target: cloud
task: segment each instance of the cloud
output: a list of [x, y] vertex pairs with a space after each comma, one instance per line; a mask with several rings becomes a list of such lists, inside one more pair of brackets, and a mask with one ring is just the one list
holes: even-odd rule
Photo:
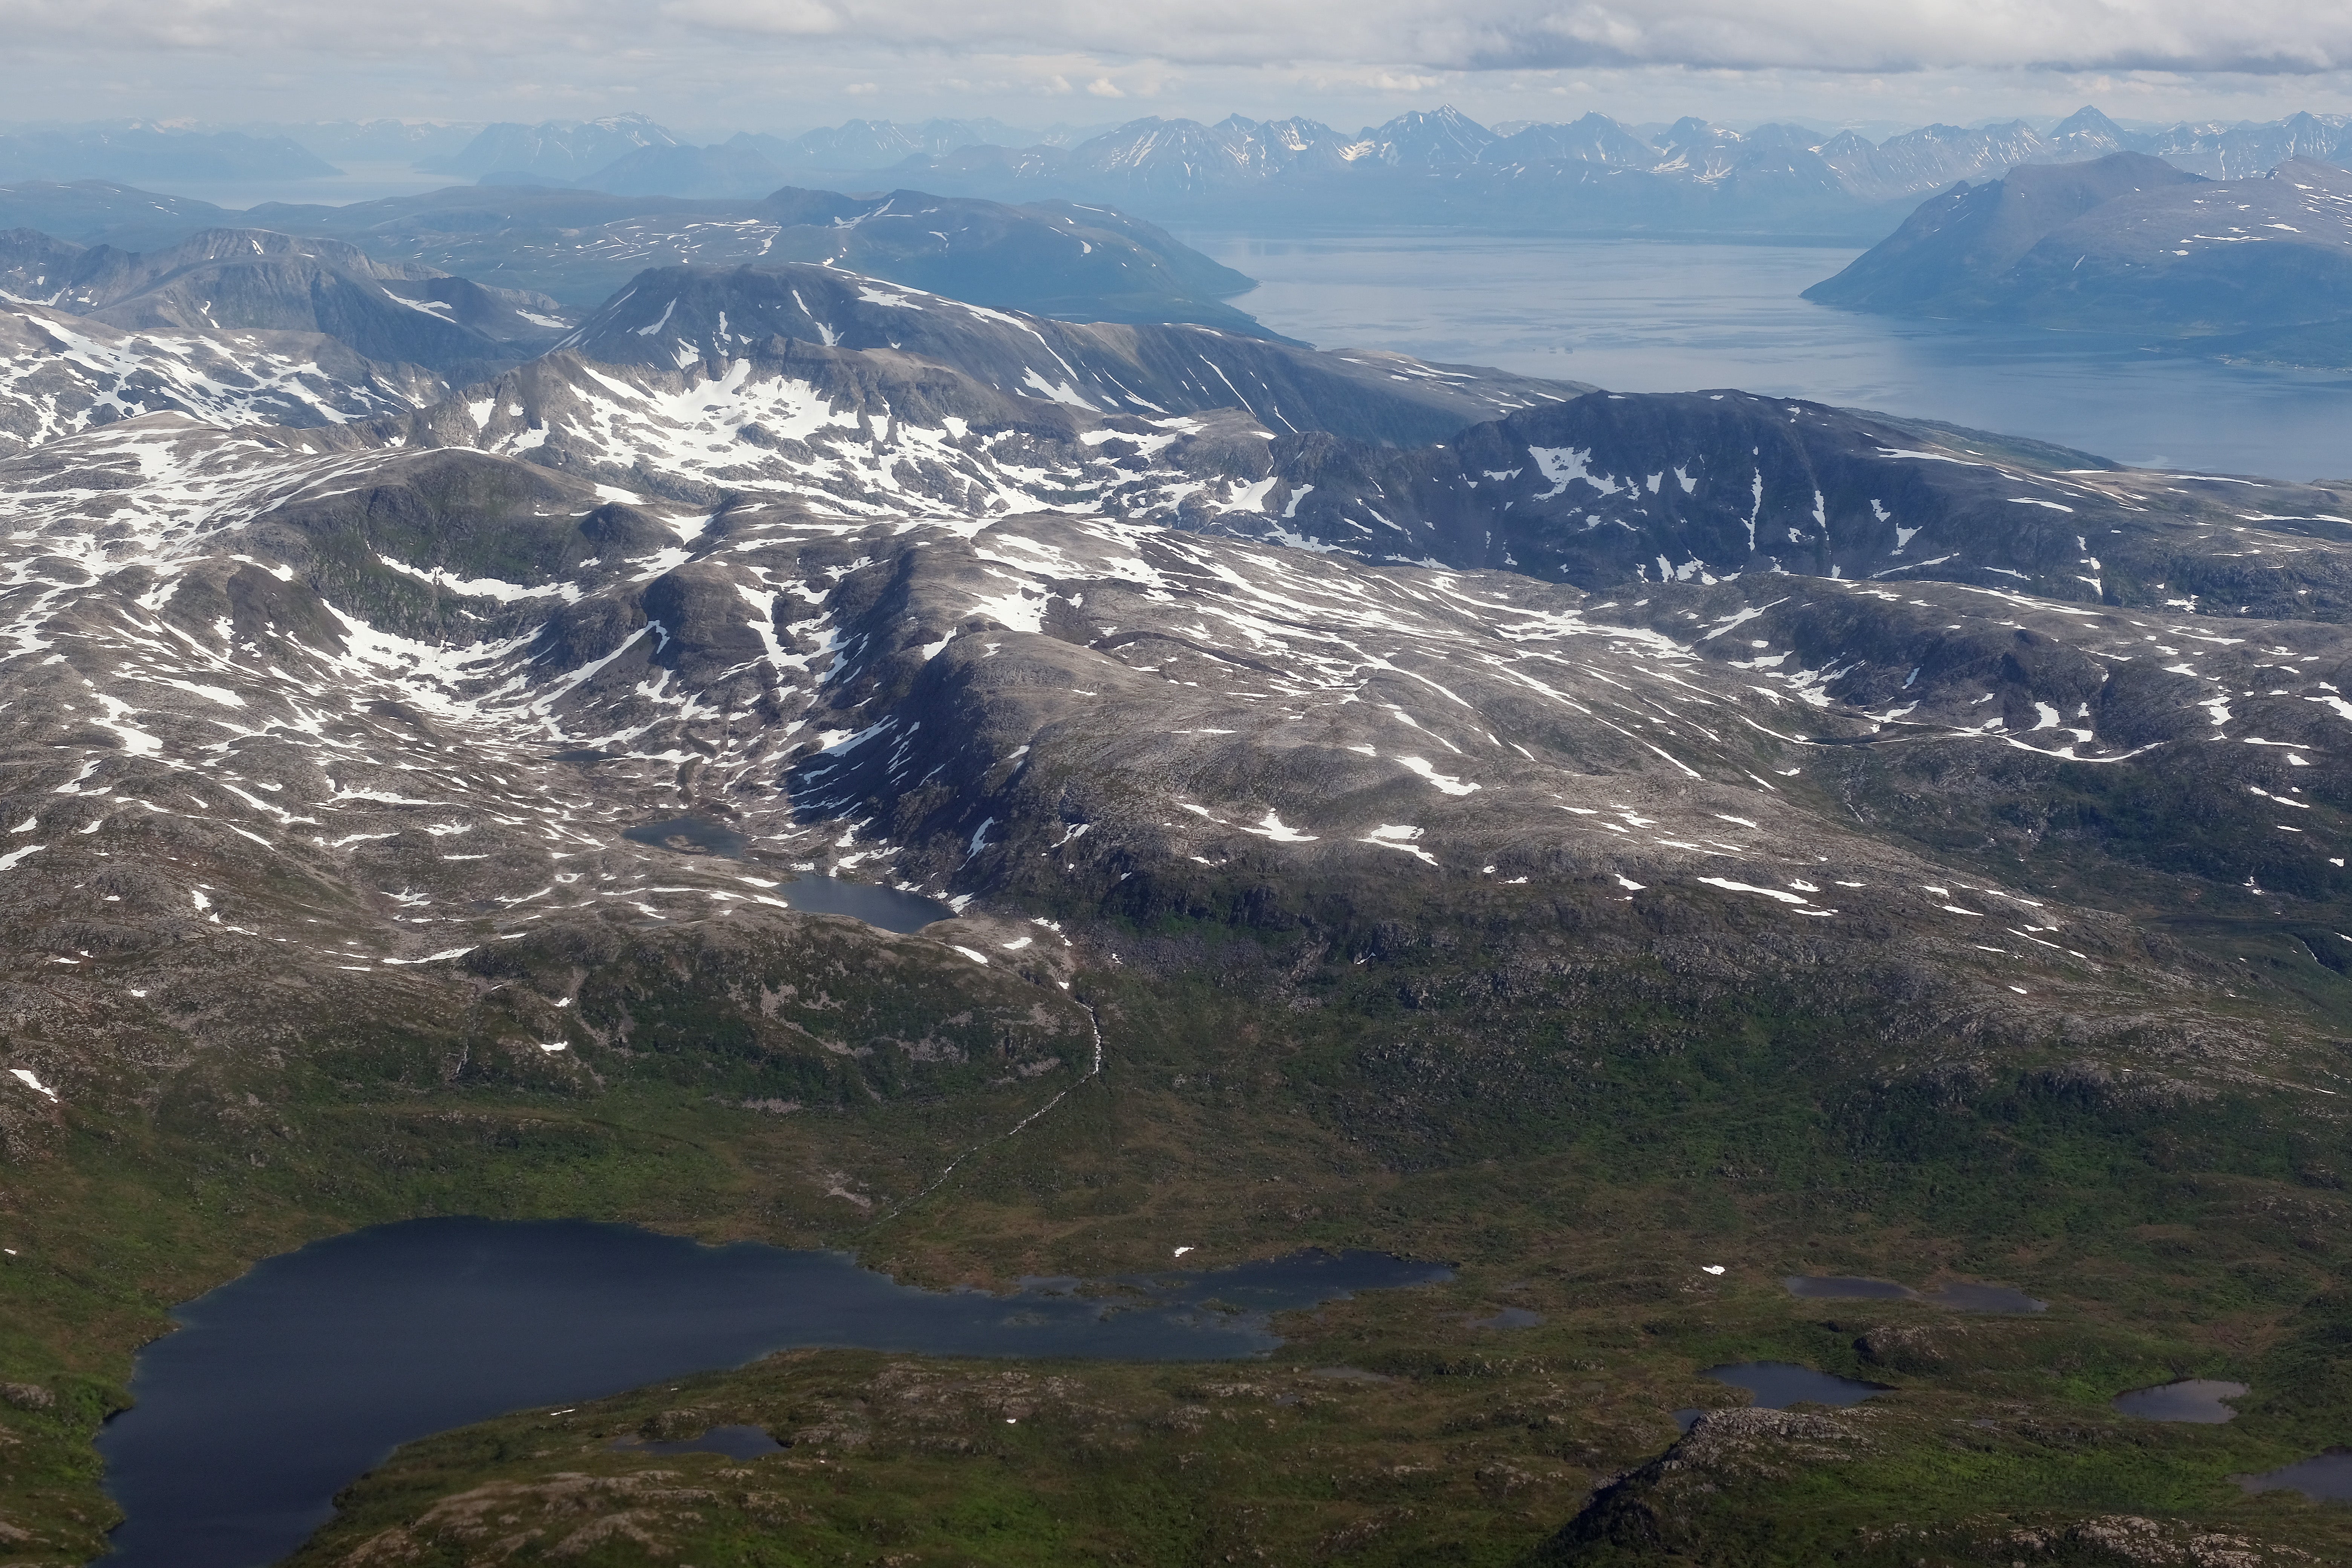
[[9, 42], [10, 117], [188, 116], [214, 122], [385, 116], [538, 121], [642, 109], [687, 133], [796, 129], [848, 116], [994, 115], [1024, 126], [1048, 118], [1045, 104], [1140, 107], [1213, 120], [1232, 111], [1364, 123], [1449, 101], [1481, 118], [1520, 118], [1545, 94], [1567, 118], [1588, 107], [1640, 120], [1696, 111], [1725, 119], [1969, 120], [1998, 113], [2062, 113], [2094, 97], [2141, 116], [2270, 118], [2297, 109], [2352, 109], [2352, 6], [2284, 0], [1302, 0], [1282, 6], [1254, 0], [402, 0], [401, 5], [328, 5], [315, 0], [0, 0], [0, 36]]
[[640, 56], [702, 47], [833, 47], [881, 55], [972, 50], [1218, 66], [1360, 65], [1469, 71], [1640, 66], [1884, 72], [1959, 68], [2315, 73], [2352, 68], [2352, 8], [2293, 0], [1311, 0], [1278, 6], [1250, 0], [1139, 0], [1115, 7], [1077, 0], [409, 0], [398, 6], [320, 5], [314, 0], [0, 0], [0, 32], [16, 47], [78, 44], [99, 48], [400, 58], [451, 49], [500, 55], [626, 49]]
[[2320, 73], [2352, 66], [2352, 11], [2260, 0], [1917, 0], [1903, 5], [1856, 0], [1668, 0], [1659, 5], [1499, 5], [1457, 13], [1462, 25], [1442, 44], [1449, 63], [1475, 69], [1664, 64], [1739, 69], [1786, 68], [1878, 72], [1958, 68]]

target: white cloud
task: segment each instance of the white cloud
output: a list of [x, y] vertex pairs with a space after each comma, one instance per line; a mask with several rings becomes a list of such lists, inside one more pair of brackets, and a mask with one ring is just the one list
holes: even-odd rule
[[1549, 119], [1594, 108], [1636, 120], [1697, 112], [1725, 119], [1973, 120], [2007, 113], [2062, 113], [2087, 100], [2140, 117], [2270, 117], [2297, 108], [2352, 108], [2352, 6], [2298, 0], [1138, 0], [1118, 6], [1059, 0], [406, 0], [399, 6], [325, 5], [314, 0], [0, 0], [0, 37], [8, 39], [11, 116], [189, 115], [212, 121], [377, 116], [542, 120], [640, 109], [679, 127], [793, 130], [848, 115], [996, 114], [1020, 124], [1048, 121], [1041, 100], [1060, 97], [1147, 100], [1194, 116], [1309, 114], [1348, 126], [1449, 100], [1483, 118], [1524, 118], [1545, 94]]
[[449, 49], [495, 54], [625, 49], [637, 58], [698, 43], [838, 43], [882, 52], [971, 48], [1013, 55], [1066, 53], [1198, 65], [1354, 63], [1466, 70], [1638, 65], [1889, 71], [1939, 68], [2320, 72], [2352, 67], [2352, 7], [2286, 0], [1328, 0], [1272, 6], [1255, 0], [1141, 0], [1116, 6], [1066, 0], [410, 0], [398, 6], [319, 5], [314, 0], [0, 0], [0, 31], [15, 48], [79, 42], [106, 47], [401, 58]]
[[1880, 0], [1666, 0], [1637, 7], [1603, 4], [1542, 5], [1490, 5], [1458, 13], [1464, 26], [1446, 44], [1446, 63], [1470, 66], [1570, 67], [1589, 64], [1671, 64], [1736, 68], [1771, 67], [1886, 71], [1938, 67], [2318, 72], [2352, 66], [2352, 10], [2265, 0], [1922, 0], [1894, 5]]

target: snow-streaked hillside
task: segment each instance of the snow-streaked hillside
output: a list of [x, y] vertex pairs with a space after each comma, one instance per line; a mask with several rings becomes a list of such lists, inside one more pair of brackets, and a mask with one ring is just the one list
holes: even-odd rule
[[37, 306], [0, 307], [0, 452], [20, 452], [87, 428], [145, 413], [172, 410], [216, 425], [262, 424], [302, 426], [345, 422], [427, 405], [446, 395], [441, 381], [415, 368], [369, 363], [335, 339], [318, 333], [259, 331], [127, 331]]
[[[1733, 394], [1541, 400], [1537, 384], [1174, 329], [1080, 331], [812, 270], [617, 301], [585, 328], [591, 345], [643, 343], [631, 363], [561, 352], [418, 410], [272, 428], [230, 400], [68, 432], [69, 408], [0, 467], [0, 668], [7, 682], [0, 900], [31, 1005], [89, 1020], [28, 1054], [43, 1082], [79, 1095], [138, 1070], [97, 1041], [149, 1037], [165, 1005], [218, 1010], [241, 975], [435, 988], [454, 955], [535, 931], [793, 918], [793, 878], [817, 869], [930, 893], [964, 911], [940, 954], [1027, 952], [1003, 922], [1075, 910], [1135, 921], [1242, 900], [1274, 920], [1371, 895], [1570, 911], [1597, 963], [1705, 963], [1748, 985], [1902, 972], [1929, 1019], [2011, 1032], [2063, 1016], [2070, 1038], [2172, 1073], [2230, 1077], [2303, 1048], [2294, 1027], [2254, 1041], [2231, 1018], [2247, 977], [2139, 922], [2147, 888], [2179, 884], [2295, 943], [2346, 894], [2352, 711], [2342, 591], [2352, 534], [2322, 492], [2240, 479], [2085, 468], [2080, 455]], [[1324, 398], [1283, 407], [1369, 426], [1463, 410], [1465, 427], [1412, 447], [1289, 428], [1240, 404], [1248, 367]], [[687, 815], [742, 836], [740, 858], [687, 853], [624, 836]], [[2062, 890], [2025, 874], [2045, 840], [2097, 873]], [[2125, 791], [2136, 814], [2084, 837], [2084, 791]]]
[[929, 363], [1024, 402], [1046, 401], [1076, 409], [1172, 415], [1239, 407], [1279, 431], [1325, 430], [1365, 440], [1409, 445], [1441, 440], [1471, 423], [1589, 391], [1586, 386], [1369, 351], [1324, 352], [1189, 325], [1080, 324], [999, 310], [819, 266], [777, 265], [757, 268], [661, 268], [644, 271], [557, 346], [599, 363], [681, 367], [700, 363], [724, 363], [759, 352], [772, 338], [866, 353], [875, 367]]

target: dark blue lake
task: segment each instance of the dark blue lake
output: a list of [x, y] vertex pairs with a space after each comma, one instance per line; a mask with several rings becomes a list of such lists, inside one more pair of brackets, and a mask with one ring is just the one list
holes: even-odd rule
[[625, 1226], [447, 1218], [387, 1225], [320, 1242], [278, 1258], [174, 1310], [181, 1328], [140, 1353], [131, 1389], [137, 1403], [99, 1435], [109, 1491], [126, 1512], [108, 1568], [257, 1568], [290, 1552], [331, 1516], [333, 1493], [407, 1441], [519, 1408], [581, 1401], [793, 1347], [840, 1346], [949, 1355], [1205, 1360], [1254, 1356], [1275, 1345], [1265, 1316], [1373, 1289], [1450, 1279], [1450, 1269], [1369, 1253], [1307, 1253], [1226, 1268], [1130, 1279], [1117, 1296], [1079, 1295], [1073, 1281], [1035, 1281], [1013, 1296], [905, 1288], [839, 1254], [740, 1245], [714, 1248]]

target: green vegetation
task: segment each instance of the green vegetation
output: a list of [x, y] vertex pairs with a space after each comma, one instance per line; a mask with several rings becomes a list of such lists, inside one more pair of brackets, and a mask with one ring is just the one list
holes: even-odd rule
[[[2230, 1483], [2341, 1441], [2352, 1407], [2343, 1131], [2263, 1089], [2194, 1101], [2075, 1071], [2063, 1039], [1996, 1039], [1945, 1071], [1894, 1070], [1943, 1024], [1884, 975], [1823, 977], [1809, 992], [1594, 955], [1512, 910], [1360, 929], [1162, 918], [1118, 934], [1130, 963], [1078, 971], [1072, 994], [825, 921], [768, 939], [744, 924], [609, 954], [595, 931], [557, 930], [478, 959], [468, 1003], [361, 1025], [309, 1022], [281, 1067], [199, 1062], [151, 1110], [65, 1114], [55, 1143], [7, 1175], [0, 1379], [52, 1391], [46, 1408], [0, 1407], [0, 1509], [21, 1562], [79, 1561], [110, 1519], [87, 1443], [164, 1307], [305, 1238], [408, 1214], [594, 1215], [720, 1238], [845, 1246], [904, 1278], [1000, 1284], [1021, 1273], [1108, 1274], [1158, 1266], [1174, 1237], [1212, 1265], [1309, 1246], [1378, 1247], [1459, 1265], [1455, 1284], [1368, 1296], [1290, 1321], [1271, 1360], [1203, 1366], [1001, 1363], [804, 1352], [548, 1417], [520, 1415], [416, 1445], [361, 1484], [299, 1562], [635, 1563], [1460, 1563], [1696, 1561], [1768, 1564], [2136, 1561], [2103, 1544], [2111, 1515], [2246, 1541], [2250, 1562], [2352, 1559], [2352, 1512]], [[1740, 1403], [1698, 1368], [1781, 1358], [1895, 1385], [1867, 1406], [1787, 1430], [1706, 1426], [1664, 1471], [1675, 1408]], [[1776, 1281], [1795, 1271], [2008, 1282], [2053, 1303], [2038, 1318], [1967, 1317], [1913, 1303], [1794, 1301]], [[2230, 1376], [2254, 1385], [2228, 1426], [2158, 1426], [2112, 1414], [2114, 1393], [2180, 1375]], [[611, 1448], [613, 1437], [742, 1421], [792, 1445], [754, 1462]], [[1092, 1041], [1080, 1000], [1101, 1018], [1108, 1065], [1078, 1082]], [[1475, 1327], [1502, 1305], [1544, 1316], [1526, 1330]], [[1013, 1140], [996, 1136], [1064, 1088], [1069, 1098]], [[577, 994], [562, 1023], [533, 1014], [532, 994]], [[919, 1197], [950, 1159], [978, 1146], [949, 1183]], [[877, 1040], [929, 1042], [919, 1053], [858, 1050]], [[567, 1029], [561, 1058], [523, 1043]]]
[[[1898, 1386], [1859, 1410], [1811, 1418], [1801, 1465], [1780, 1445], [1753, 1445], [1708, 1467], [1706, 1504], [1671, 1522], [1686, 1557], [1706, 1562], [1913, 1563], [1931, 1539], [1937, 1563], [1983, 1563], [2014, 1533], [2151, 1510], [2195, 1520], [2197, 1531], [2338, 1553], [2352, 1550], [2352, 1511], [2239, 1491], [2228, 1475], [2277, 1463], [2294, 1448], [2276, 1426], [2188, 1428], [2124, 1421], [2101, 1398], [2116, 1381], [2161, 1374], [2162, 1348], [2076, 1321], [1954, 1319], [1907, 1305], [1815, 1316], [1761, 1281], [1715, 1289], [1662, 1282], [1602, 1304], [1556, 1267], [1500, 1284], [1472, 1269], [1456, 1284], [1360, 1299], [1289, 1325], [1293, 1339], [1266, 1362], [1165, 1366], [951, 1362], [850, 1352], [791, 1352], [755, 1366], [550, 1415], [523, 1414], [418, 1444], [343, 1496], [341, 1517], [295, 1562], [469, 1563], [495, 1541], [515, 1562], [960, 1564], [1299, 1563], [1523, 1564], [1615, 1468], [1667, 1446], [1674, 1405], [1728, 1405], [1731, 1391], [1691, 1376], [1692, 1357], [1758, 1352], [1848, 1364]], [[756, 1461], [614, 1447], [736, 1424], [761, 1425], [790, 1447]], [[1546, 1311], [1541, 1327], [1497, 1331], [1467, 1321], [1501, 1300]], [[1649, 1559], [1604, 1543], [1554, 1551], [1573, 1563]], [[1895, 1370], [1874, 1357], [1887, 1354], [1936, 1371]]]

